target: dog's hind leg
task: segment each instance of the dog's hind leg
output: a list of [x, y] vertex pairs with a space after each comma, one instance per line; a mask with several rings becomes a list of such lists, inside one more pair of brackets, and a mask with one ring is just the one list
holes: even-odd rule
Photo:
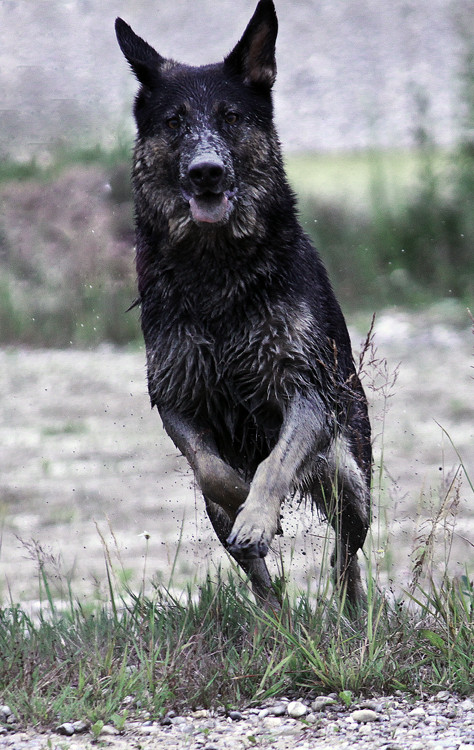
[[341, 597], [346, 599], [349, 609], [355, 610], [363, 606], [366, 598], [361, 579], [357, 555], [358, 550], [363, 546], [369, 525], [370, 503], [370, 490], [366, 473], [357, 463], [348, 444], [344, 438], [338, 438], [334, 444], [329, 457], [325, 475], [321, 482], [321, 489], [315, 494], [314, 499], [327, 517], [335, 532], [336, 539], [334, 551], [331, 557], [331, 563], [334, 569], [334, 580]]
[[[264, 559], [259, 558], [255, 559], [247, 560], [234, 557], [249, 578], [253, 592], [257, 600], [270, 609], [280, 609], [281, 603], [277, 597]], [[211, 523], [220, 541], [227, 548], [226, 540], [230, 533], [232, 526], [232, 521], [224, 510], [218, 505], [205, 496], [206, 508]]]

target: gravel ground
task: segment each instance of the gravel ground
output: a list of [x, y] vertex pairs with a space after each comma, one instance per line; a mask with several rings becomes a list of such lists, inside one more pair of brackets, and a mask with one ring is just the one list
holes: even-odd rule
[[[4, 603], [11, 598], [34, 612], [38, 604], [38, 557], [45, 561], [56, 596], [64, 595], [68, 580], [77, 599], [103, 599], [106, 593], [103, 543], [108, 545], [120, 580], [139, 587], [143, 577], [167, 582], [179, 547], [173, 582], [177, 589], [227, 561], [205, 519], [200, 496], [195, 489], [186, 466], [162, 430], [157, 416], [150, 411], [145, 387], [144, 352], [102, 348], [92, 351], [0, 349], [0, 509], [3, 527], [0, 563], [0, 596]], [[449, 435], [473, 477], [472, 337], [466, 313], [446, 303], [421, 314], [392, 311], [381, 314], [376, 327], [377, 357], [386, 358], [389, 381], [398, 365], [396, 386], [380, 390], [384, 367], [370, 372], [365, 381], [372, 407], [377, 472], [384, 447], [385, 487], [377, 506], [373, 533], [374, 569], [381, 565], [379, 580], [399, 591], [408, 583], [413, 563], [412, 552], [460, 462], [440, 424]], [[474, 750], [473, 701], [442, 693], [429, 700], [410, 701], [401, 696], [379, 697], [344, 708], [341, 703], [292, 705], [284, 700], [228, 716], [205, 712], [169, 717], [165, 725], [144, 718], [127, 722], [123, 735], [106, 726], [99, 741], [110, 748], [184, 748], [210, 750], [225, 748], [271, 747], [277, 750], [332, 748], [412, 750]], [[306, 588], [318, 573], [324, 529], [303, 514], [284, 513], [285, 539], [278, 541], [293, 583]], [[459, 484], [457, 521], [453, 531], [449, 516], [439, 532], [431, 571], [443, 573], [450, 543], [449, 575], [462, 575], [471, 564], [474, 514], [471, 492], [466, 481]], [[15, 718], [2, 709], [7, 728], [0, 731], [0, 746], [28, 750], [90, 748], [96, 746], [87, 727], [77, 726], [43, 734], [15, 727]], [[269, 562], [275, 571], [280, 551], [278, 546]], [[352, 337], [356, 347], [363, 335], [353, 327]], [[145, 529], [151, 534], [147, 544], [142, 533]]]
[[[409, 701], [401, 696], [379, 697], [353, 704], [345, 709], [334, 695], [317, 697], [311, 701], [283, 699], [260, 707], [241, 711], [231, 711], [228, 715], [202, 710], [185, 715], [169, 714], [161, 723], [145, 720], [128, 722], [120, 735], [114, 727], [106, 725], [98, 737], [100, 746], [118, 750], [133, 748], [144, 750], [155, 748], [202, 750], [222, 750], [226, 748], [271, 748], [275, 750], [327, 750], [345, 750], [354, 747], [361, 750], [474, 750], [474, 704], [473, 700], [455, 697], [444, 691], [429, 700]], [[84, 750], [98, 746], [85, 726], [80, 722], [76, 725], [81, 733], [74, 733], [74, 724], [63, 724], [56, 732], [41, 734], [4, 729], [0, 731], [0, 747], [22, 750]]]
[[[94, 351], [0, 349], [0, 511], [3, 527], [0, 560], [0, 600], [12, 599], [34, 608], [38, 595], [38, 556], [42, 557], [58, 597], [67, 592], [67, 580], [78, 598], [102, 598], [106, 593], [103, 543], [108, 545], [119, 579], [140, 587], [147, 553], [145, 579], [168, 582], [177, 549], [179, 553], [172, 582], [178, 590], [207, 570], [228, 562], [205, 516], [202, 499], [193, 482], [186, 463], [168, 439], [155, 412], [150, 410], [146, 388], [144, 351], [129, 351], [102, 347]], [[377, 358], [385, 358], [389, 381], [398, 366], [396, 386], [379, 389], [385, 378], [384, 368], [370, 368], [364, 380], [371, 406], [375, 459], [373, 563], [384, 586], [392, 579], [396, 591], [409, 582], [413, 563], [413, 554], [459, 465], [458, 450], [472, 479], [474, 475], [473, 424], [472, 336], [466, 311], [446, 304], [420, 314], [392, 311], [380, 315], [376, 327]], [[284, 537], [278, 538], [268, 564], [276, 571], [281, 551], [291, 579], [300, 588], [314, 590], [314, 578], [318, 578], [325, 527], [309, 514], [287, 507], [283, 512]], [[455, 484], [459, 483], [457, 517], [453, 535], [449, 513], [441, 525], [434, 550], [433, 573], [442, 572], [448, 555], [446, 544], [451, 543], [448, 570], [451, 575], [461, 575], [472, 560], [474, 505], [468, 483], [458, 474]], [[364, 334], [352, 328], [353, 345], [357, 351]], [[378, 487], [382, 451], [384, 471], [381, 492]]]

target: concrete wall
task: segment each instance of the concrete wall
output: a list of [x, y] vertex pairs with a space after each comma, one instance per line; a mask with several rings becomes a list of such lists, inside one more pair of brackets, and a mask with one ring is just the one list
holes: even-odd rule
[[[419, 100], [427, 100], [427, 118], [431, 134], [438, 143], [452, 143], [459, 131], [459, 75], [465, 65], [465, 38], [473, 26], [473, 3], [465, 0], [276, 0], [280, 29], [277, 49], [279, 73], [274, 97], [281, 140], [287, 149], [349, 149], [370, 145], [395, 146], [413, 144], [413, 133], [420, 123]], [[136, 86], [116, 43], [112, 24], [119, 14], [164, 55], [193, 64], [217, 61], [235, 45], [252, 13], [257, 0], [35, 0], [0, 0], [0, 155], [26, 160], [33, 154], [46, 154], [59, 143], [99, 143], [112, 146], [118, 137], [132, 133], [133, 125], [129, 111]]]

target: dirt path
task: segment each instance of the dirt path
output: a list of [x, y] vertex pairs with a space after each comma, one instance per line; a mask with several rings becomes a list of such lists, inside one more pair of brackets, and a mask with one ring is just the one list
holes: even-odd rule
[[[146, 555], [145, 580], [172, 581], [177, 588], [226, 560], [204, 516], [202, 500], [195, 488], [185, 463], [162, 430], [159, 418], [149, 407], [145, 381], [144, 352], [102, 348], [92, 351], [0, 349], [0, 467], [0, 516], [3, 528], [0, 561], [0, 599], [33, 603], [38, 600], [38, 554], [45, 562], [59, 594], [70, 579], [75, 597], [105, 597], [104, 539], [119, 579], [137, 588], [142, 582]], [[390, 391], [385, 424], [381, 420], [384, 404], [383, 391], [367, 391], [373, 407], [376, 465], [376, 516], [373, 527], [373, 558], [384, 581], [389, 565], [397, 587], [406, 584], [413, 563], [410, 557], [420, 526], [439, 504], [439, 487], [449, 485], [459, 461], [449, 436], [474, 479], [473, 420], [474, 416], [472, 338], [467, 314], [445, 305], [422, 315], [395, 313], [381, 315], [376, 328], [377, 357], [386, 357], [391, 374], [400, 362], [398, 380]], [[285, 512], [283, 522], [285, 535], [272, 558], [276, 566], [280, 544], [293, 579], [302, 587], [318, 571], [324, 528], [307, 514]], [[467, 480], [449, 498], [459, 500], [457, 523], [452, 541], [450, 573], [461, 575], [472, 557], [474, 506]], [[446, 557], [448, 516], [437, 539], [435, 569]], [[382, 447], [385, 475], [383, 492], [377, 490]], [[364, 335], [352, 331], [355, 349]], [[296, 550], [290, 563], [289, 548]]]

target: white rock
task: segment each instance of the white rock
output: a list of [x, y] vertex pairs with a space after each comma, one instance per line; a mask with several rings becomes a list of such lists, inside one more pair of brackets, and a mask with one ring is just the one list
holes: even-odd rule
[[417, 707], [410, 711], [408, 715], [414, 717], [424, 717], [426, 714], [424, 708], [420, 707]]
[[208, 718], [209, 716], [209, 711], [205, 709], [198, 709], [192, 713], [193, 718], [198, 719]]
[[290, 717], [295, 719], [300, 718], [304, 716], [308, 713], [308, 707], [300, 701], [293, 701], [288, 704], [287, 709], [287, 713]]
[[266, 728], [270, 730], [275, 729], [281, 727], [283, 722], [281, 718], [272, 716], [268, 716], [263, 719], [263, 724]]
[[371, 722], [379, 720], [379, 714], [371, 709], [361, 709], [351, 712], [351, 718], [355, 721], [359, 723], [364, 723]]
[[118, 730], [114, 727], [110, 725], [104, 725], [101, 730], [100, 733], [101, 736], [115, 736], [119, 734]]
[[89, 723], [81, 720], [79, 720], [72, 723], [73, 729], [74, 729], [74, 733], [82, 733], [87, 731], [90, 725]]

